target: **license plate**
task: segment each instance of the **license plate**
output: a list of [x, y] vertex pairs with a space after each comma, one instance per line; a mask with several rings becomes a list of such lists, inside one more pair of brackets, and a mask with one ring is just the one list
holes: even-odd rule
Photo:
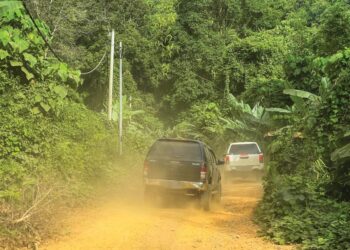
[[240, 159], [248, 159], [249, 157], [249, 155], [243, 154], [241, 154], [240, 157]]

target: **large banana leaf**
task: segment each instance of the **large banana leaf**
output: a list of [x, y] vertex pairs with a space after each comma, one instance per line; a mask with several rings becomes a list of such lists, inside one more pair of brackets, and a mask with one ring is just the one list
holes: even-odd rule
[[234, 131], [254, 131], [254, 129], [253, 128], [248, 126], [248, 125], [244, 123], [244, 121], [230, 119], [226, 119], [221, 117], [220, 120], [224, 122], [223, 126], [227, 129]]
[[288, 114], [292, 113], [290, 110], [281, 108], [265, 108], [266, 111], [269, 112], [281, 113]]
[[332, 161], [336, 161], [347, 158], [350, 158], [350, 143], [349, 143], [344, 146], [335, 150], [331, 155], [331, 159]]
[[321, 99], [321, 97], [309, 92], [301, 90], [293, 89], [286, 89], [282, 91], [284, 92], [282, 93], [289, 95], [293, 97], [297, 97], [310, 100], [313, 101], [320, 101]]

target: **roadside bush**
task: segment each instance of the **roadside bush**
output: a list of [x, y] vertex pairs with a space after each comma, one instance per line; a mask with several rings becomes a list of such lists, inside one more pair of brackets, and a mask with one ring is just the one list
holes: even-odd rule
[[[26, 86], [12, 84], [17, 80], [8, 76], [2, 84], [5, 87], [1, 90], [0, 107], [0, 207], [0, 245], [5, 245], [4, 240], [17, 247], [35, 237], [41, 226], [36, 215], [41, 213], [44, 219], [45, 210], [58, 200], [69, 205], [82, 201], [86, 196], [92, 194], [93, 188], [100, 184], [116, 179], [122, 170], [115, 164], [116, 155], [116, 130], [113, 124], [107, 121], [103, 115], [90, 111], [81, 103], [74, 101], [75, 97], [71, 97], [69, 93], [70, 89], [57, 84], [51, 83], [44, 85]], [[64, 96], [60, 94], [61, 89], [65, 92]]]
[[325, 184], [307, 175], [303, 176], [299, 175], [292, 176], [286, 175], [281, 176], [269, 177], [265, 180], [265, 194], [264, 198], [257, 209], [256, 217], [263, 233], [277, 243], [281, 244], [294, 243], [302, 244], [302, 249], [348, 249], [350, 246], [350, 229], [348, 226], [350, 222], [350, 203], [342, 202], [342, 203], [329, 199], [325, 194]]

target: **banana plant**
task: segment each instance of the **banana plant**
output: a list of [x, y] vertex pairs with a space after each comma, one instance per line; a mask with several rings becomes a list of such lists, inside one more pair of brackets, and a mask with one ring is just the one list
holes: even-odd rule
[[[139, 115], [144, 113], [144, 111], [142, 110], [132, 110], [132, 108], [128, 105], [126, 96], [123, 96], [122, 102], [123, 104], [123, 120], [131, 121], [133, 116]], [[117, 100], [112, 107], [112, 120], [115, 121], [119, 121], [120, 102]]]
[[247, 104], [242, 101], [238, 101], [233, 95], [229, 94], [227, 97], [227, 102], [229, 105], [233, 114], [234, 114], [232, 118], [219, 118], [224, 124], [224, 128], [235, 133], [249, 135], [250, 138], [253, 133], [256, 137], [261, 137], [264, 133], [264, 131], [269, 129], [272, 125], [269, 119], [269, 116], [265, 109], [261, 105], [257, 104], [252, 108]]
[[[340, 147], [335, 150], [331, 155], [331, 160], [334, 161], [339, 161], [343, 160], [348, 159], [350, 160], [350, 142], [349, 142], [343, 146]], [[345, 134], [343, 138], [345, 139], [350, 138], [350, 131], [346, 133]], [[350, 139], [347, 140], [350, 141]]]
[[168, 130], [166, 134], [169, 136], [176, 138], [188, 138], [201, 139], [205, 137], [205, 135], [204, 135], [198, 131], [194, 125], [188, 122], [184, 121], [180, 123]]
[[289, 95], [293, 98], [297, 97], [298, 98], [307, 99], [316, 102], [321, 100], [321, 97], [309, 92], [301, 90], [293, 89], [286, 89], [282, 92], [285, 94]]
[[285, 89], [283, 92], [284, 94], [289, 95], [292, 100], [294, 104], [293, 107], [285, 108], [274, 107], [272, 108], [266, 108], [265, 111], [270, 112], [276, 113], [291, 114], [301, 110], [304, 110], [305, 104], [306, 106], [305, 100], [311, 101], [312, 104], [317, 105], [321, 102], [322, 99], [326, 97], [331, 87], [330, 81], [328, 78], [324, 77], [321, 80], [319, 90], [319, 95], [316, 95], [310, 92], [296, 89]]

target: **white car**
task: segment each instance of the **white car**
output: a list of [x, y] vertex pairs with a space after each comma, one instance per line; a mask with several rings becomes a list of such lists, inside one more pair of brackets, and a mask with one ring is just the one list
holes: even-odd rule
[[227, 152], [225, 156], [225, 170], [231, 172], [231, 171], [238, 172], [259, 172], [261, 173], [264, 167], [264, 158], [260, 148], [256, 142], [237, 142], [235, 143], [231, 143], [228, 148]]

